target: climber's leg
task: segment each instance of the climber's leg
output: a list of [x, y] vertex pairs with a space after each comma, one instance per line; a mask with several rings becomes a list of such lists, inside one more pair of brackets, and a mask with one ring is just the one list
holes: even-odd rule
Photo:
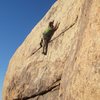
[[43, 38], [41, 38], [40, 47], [42, 47], [43, 43]]
[[48, 39], [46, 38], [44, 38], [43, 43], [43, 54], [46, 55], [47, 54], [48, 44]]
[[44, 53], [46, 56], [47, 52], [48, 46], [48, 41], [46, 39], [45, 44]]
[[44, 54], [45, 42], [44, 37], [43, 39], [43, 43], [42, 47], [43, 45], [43, 49], [42, 53]]

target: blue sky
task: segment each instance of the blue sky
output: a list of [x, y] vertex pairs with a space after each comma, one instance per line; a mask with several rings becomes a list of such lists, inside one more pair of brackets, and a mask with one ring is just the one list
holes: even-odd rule
[[0, 100], [3, 100], [1, 99], [3, 83], [4, 78], [8, 65], [9, 61], [16, 50], [24, 40], [29, 33], [32, 29], [40, 20], [45, 14], [51, 6], [56, 0], [0, 0]]

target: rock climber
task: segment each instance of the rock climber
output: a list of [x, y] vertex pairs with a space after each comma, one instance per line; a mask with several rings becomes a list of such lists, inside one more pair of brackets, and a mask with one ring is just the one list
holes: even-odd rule
[[43, 47], [43, 51], [42, 54], [46, 55], [47, 54], [48, 44], [55, 31], [58, 29], [59, 25], [59, 23], [57, 23], [54, 27], [53, 23], [54, 25], [54, 20], [50, 22], [49, 23], [48, 28], [44, 31], [41, 39], [40, 46]]

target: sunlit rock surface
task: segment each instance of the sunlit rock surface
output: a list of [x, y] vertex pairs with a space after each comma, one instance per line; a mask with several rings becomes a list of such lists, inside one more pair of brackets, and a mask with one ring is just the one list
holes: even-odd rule
[[[35, 27], [30, 33], [20, 47], [18, 48], [10, 61], [7, 72], [5, 78], [3, 92], [3, 100], [100, 100], [100, 0], [57, 0], [55, 3], [44, 17]], [[48, 52], [46, 56], [42, 54], [42, 48], [39, 48], [39, 44], [41, 39], [41, 35], [45, 29], [48, 25], [48, 23], [53, 20], [54, 20], [56, 25], [57, 22], [61, 23], [60, 24], [58, 30], [55, 32], [52, 38], [50, 44], [49, 42]]]

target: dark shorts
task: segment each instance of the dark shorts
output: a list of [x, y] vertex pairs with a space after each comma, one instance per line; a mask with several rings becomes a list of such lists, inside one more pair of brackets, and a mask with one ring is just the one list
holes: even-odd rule
[[43, 39], [47, 41], [48, 43], [50, 39], [50, 37], [49, 36], [43, 35]]

